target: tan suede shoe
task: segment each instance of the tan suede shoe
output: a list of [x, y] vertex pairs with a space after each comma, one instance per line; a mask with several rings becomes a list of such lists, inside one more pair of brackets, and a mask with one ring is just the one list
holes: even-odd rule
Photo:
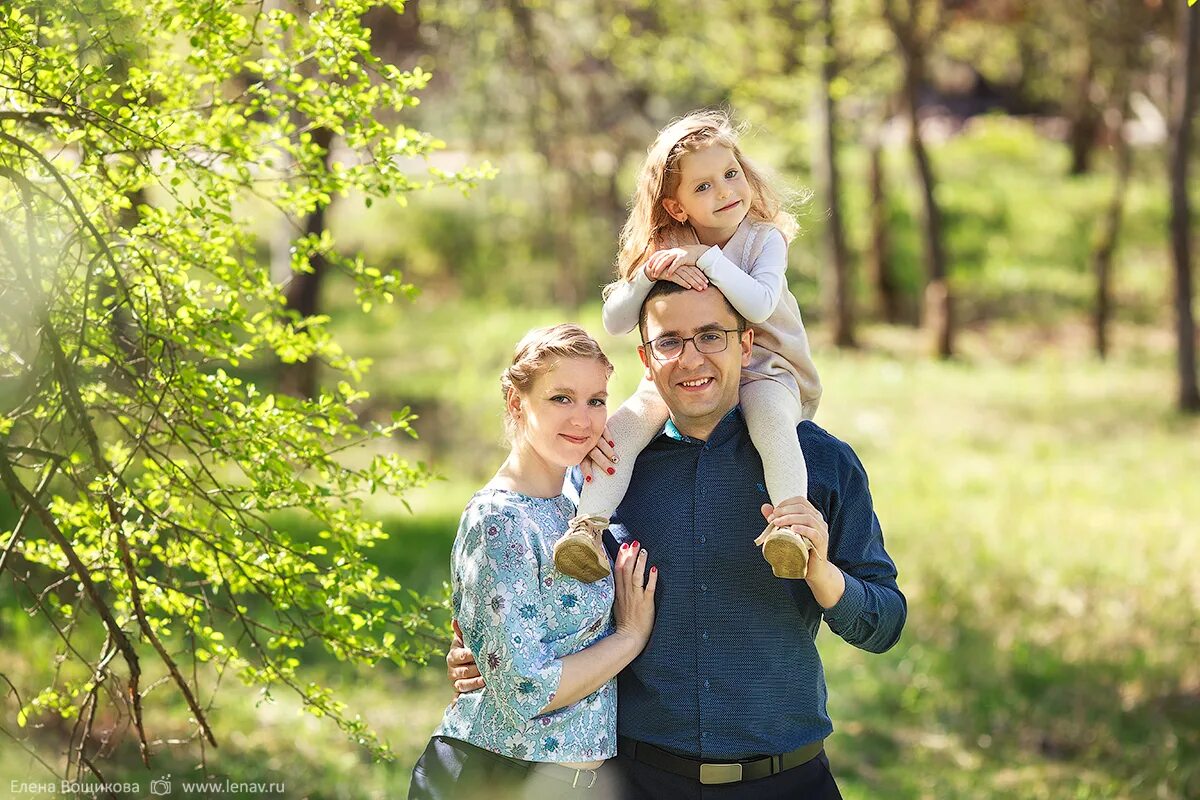
[[776, 577], [788, 579], [802, 579], [806, 577], [809, 559], [808, 555], [812, 545], [807, 539], [788, 528], [778, 528], [771, 523], [754, 542], [761, 546], [765, 560], [771, 565], [773, 573]]
[[567, 531], [556, 544], [554, 550], [554, 562], [557, 569], [564, 574], [583, 582], [590, 583], [601, 579], [610, 574], [611, 568], [608, 557], [603, 548], [601, 535], [609, 522], [608, 518], [598, 515], [575, 516], [569, 523]]

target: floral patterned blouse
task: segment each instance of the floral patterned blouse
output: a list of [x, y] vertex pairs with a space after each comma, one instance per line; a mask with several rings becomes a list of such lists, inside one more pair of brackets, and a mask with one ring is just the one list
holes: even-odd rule
[[460, 696], [447, 709], [435, 734], [458, 739], [514, 759], [545, 762], [584, 761], [614, 757], [616, 741], [616, 679], [577, 703], [540, 716], [538, 712], [550, 702], [558, 689], [562, 667], [560, 657], [578, 652], [613, 632], [613, 577], [585, 584], [555, 570], [552, 550], [576, 510], [568, 497], [539, 498], [505, 490], [485, 488], [473, 496], [462, 516], [452, 552], [452, 603], [467, 646], [473, 651], [486, 687]]

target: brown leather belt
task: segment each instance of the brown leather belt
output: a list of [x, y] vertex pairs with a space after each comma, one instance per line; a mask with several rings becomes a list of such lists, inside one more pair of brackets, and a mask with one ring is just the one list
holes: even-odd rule
[[705, 785], [725, 784], [768, 777], [804, 764], [819, 755], [823, 749], [823, 740], [816, 741], [785, 754], [731, 762], [706, 762], [677, 755], [656, 746], [624, 737], [618, 737], [618, 751], [621, 755], [676, 774], [696, 780]]

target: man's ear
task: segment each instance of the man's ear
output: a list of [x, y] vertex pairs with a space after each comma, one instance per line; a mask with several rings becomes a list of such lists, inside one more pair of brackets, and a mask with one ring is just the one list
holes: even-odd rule
[[747, 327], [745, 331], [740, 335], [739, 342], [741, 349], [741, 366], [749, 366], [753, 343], [753, 329]]
[[667, 197], [661, 201], [664, 208], [670, 216], [678, 222], [683, 223], [687, 221], [687, 213], [679, 202], [675, 198]]
[[644, 345], [638, 345], [637, 350], [640, 359], [645, 368], [645, 379], [652, 379], [649, 357], [647, 353]]

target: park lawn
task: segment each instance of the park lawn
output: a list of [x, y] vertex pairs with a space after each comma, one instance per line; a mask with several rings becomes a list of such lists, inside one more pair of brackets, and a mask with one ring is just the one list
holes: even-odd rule
[[[870, 328], [863, 353], [816, 350], [826, 389], [817, 422], [854, 446], [870, 474], [872, 493], [909, 602], [909, 622], [901, 642], [884, 656], [860, 653], [823, 630], [819, 642], [830, 686], [830, 711], [837, 729], [827, 748], [847, 798], [1184, 798], [1200, 795], [1200, 580], [1192, 567], [1200, 557], [1200, 494], [1191, 491], [1200, 472], [1200, 422], [1172, 414], [1171, 355], [1157, 331], [1121, 329], [1112, 363], [1096, 363], [1072, 330], [984, 329], [963, 336], [964, 359], [943, 364], [919, 358], [916, 337], [908, 329]], [[407, 586], [434, 591], [447, 577], [446, 563], [460, 507], [500, 459], [497, 374], [512, 344], [527, 327], [559, 318], [554, 310], [496, 311], [422, 301], [394, 312], [403, 320], [385, 340], [369, 331], [346, 330], [348, 351], [373, 357], [376, 403], [412, 402], [449, 430], [428, 430], [412, 450], [448, 478], [411, 495], [412, 515], [393, 500], [374, 498], [370, 507], [385, 518], [393, 537], [378, 549], [379, 562]], [[404, 797], [410, 768], [449, 697], [439, 668], [348, 670], [319, 658], [308, 675], [327, 682], [393, 746], [395, 762], [375, 763], [327, 722], [308, 717], [284, 689], [267, 701], [227, 678], [213, 711], [222, 747], [207, 754], [213, 772], [240, 780], [287, 780], [289, 797]], [[19, 649], [0, 654], [0, 673], [49, 670], [51, 643], [30, 626], [21, 632]], [[613, 394], [623, 397], [639, 377], [628, 341], [603, 339], [618, 365]], [[156, 738], [187, 735], [185, 714], [163, 689]], [[151, 772], [191, 773], [200, 752], [194, 744], [164, 752]], [[0, 782], [38, 774], [16, 747], [0, 746]], [[132, 748], [124, 746], [113, 772], [139, 776]], [[577, 318], [598, 331], [598, 310], [589, 306]], [[468, 318], [473, 338], [454, 333]], [[764, 658], [764, 669], [787, 668]], [[38, 748], [53, 754], [50, 736]]]
[[[855, 447], [871, 475], [873, 495], [910, 604], [910, 620], [901, 644], [883, 657], [859, 652], [826, 633], [819, 639], [831, 687], [830, 711], [839, 730], [828, 746], [849, 797], [1185, 797], [1200, 789], [1200, 671], [1188, 654], [1200, 651], [1200, 581], [1188, 566], [1200, 556], [1200, 495], [1186, 491], [1200, 471], [1199, 424], [1173, 415], [1170, 343], [1154, 330], [1119, 328], [1116, 359], [1105, 365], [1088, 356], [1086, 332], [1076, 328], [996, 327], [965, 333], [962, 360], [940, 364], [920, 358], [920, 338], [907, 329], [868, 328], [863, 354], [817, 349], [826, 389], [817, 422]], [[416, 392], [438, 398], [438, 418], [463, 422], [450, 434], [441, 431], [439, 463], [456, 479], [438, 488], [438, 500], [460, 507], [475, 484], [501, 459], [495, 380], [510, 346], [528, 326], [562, 318], [546, 311], [485, 313], [477, 307], [420, 302], [403, 312], [408, 332], [375, 351], [377, 376], [421, 375]], [[641, 374], [628, 340], [599, 337], [617, 364], [613, 394], [627, 395]], [[585, 307], [573, 319], [599, 332], [597, 308]], [[467, 317], [478, 337], [451, 337], [448, 332]], [[442, 343], [436, 357], [418, 346], [422, 340]], [[479, 368], [437, 370], [437, 361]], [[426, 361], [425, 369], [412, 370], [413, 352]]]

